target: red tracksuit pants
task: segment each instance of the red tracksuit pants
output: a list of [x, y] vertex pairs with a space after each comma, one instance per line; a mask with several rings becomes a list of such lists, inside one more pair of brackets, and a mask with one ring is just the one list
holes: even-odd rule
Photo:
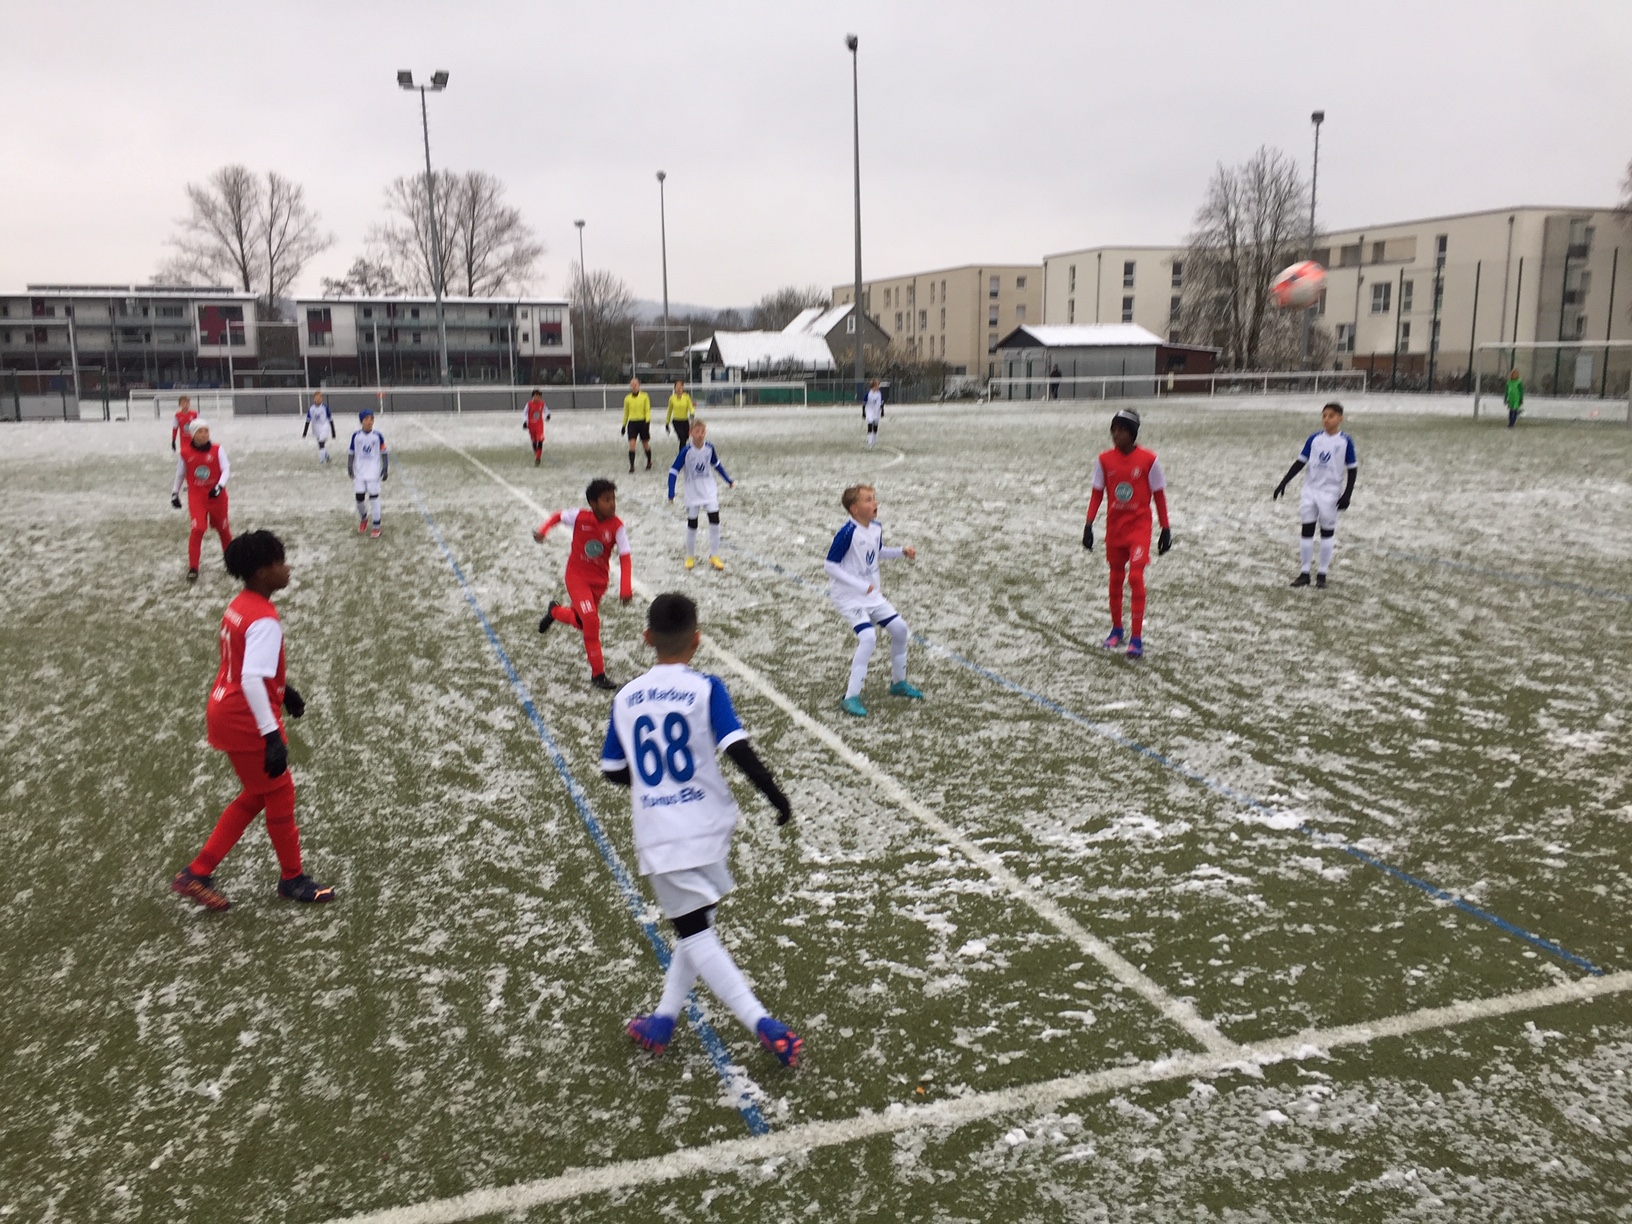
[[1146, 603], [1145, 568], [1149, 560], [1149, 536], [1141, 540], [1106, 544], [1106, 555], [1109, 566], [1108, 604], [1113, 627], [1121, 627], [1123, 623], [1123, 588], [1125, 571], [1131, 590], [1131, 637], [1142, 637], [1142, 623]]
[[291, 879], [303, 873], [298, 829], [295, 822], [295, 785], [288, 769], [276, 779], [268, 777], [265, 771], [263, 750], [227, 753], [242, 784], [243, 790], [222, 812], [213, 831], [188, 869], [196, 875], [209, 875], [238, 841], [256, 816], [265, 810], [267, 831], [279, 861], [282, 878]]
[[568, 572], [566, 579], [566, 586], [569, 599], [569, 604], [553, 607], [551, 614], [555, 620], [580, 629], [583, 633], [586, 656], [593, 676], [604, 672], [604, 662], [600, 634], [599, 604], [607, 588], [607, 578], [603, 576], [598, 581]]
[[188, 568], [195, 570], [199, 567], [202, 541], [207, 530], [213, 529], [217, 532], [223, 551], [232, 538], [228, 519], [229, 507], [229, 495], [224, 489], [217, 498], [211, 499], [205, 494], [189, 494], [189, 510], [191, 521], [188, 548]]

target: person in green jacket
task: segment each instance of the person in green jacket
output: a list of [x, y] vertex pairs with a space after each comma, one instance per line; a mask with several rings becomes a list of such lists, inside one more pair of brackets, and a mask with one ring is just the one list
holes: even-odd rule
[[631, 381], [629, 393], [625, 396], [620, 431], [628, 437], [628, 448], [629, 471], [634, 473], [636, 442], [638, 438], [644, 446], [647, 471], [652, 468], [651, 448], [650, 444], [651, 404], [649, 395], [642, 390], [639, 379], [634, 377]]
[[1524, 396], [1524, 386], [1520, 371], [1514, 367], [1508, 376], [1504, 397], [1508, 412], [1508, 427], [1513, 428], [1522, 411]]

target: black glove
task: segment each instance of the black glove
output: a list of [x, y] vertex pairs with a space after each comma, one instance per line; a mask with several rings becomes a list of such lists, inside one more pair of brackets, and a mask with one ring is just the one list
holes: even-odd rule
[[220, 496], [222, 489], [220, 485], [218, 485], [211, 488], [208, 496], [212, 500], [216, 499]]
[[286, 685], [284, 693], [284, 708], [290, 716], [295, 719], [301, 718], [305, 711], [305, 703], [299, 692], [291, 686]]
[[265, 735], [264, 769], [269, 778], [276, 778], [281, 776], [287, 771], [288, 761], [287, 747], [279, 732], [275, 731]]
[[776, 822], [778, 826], [783, 826], [791, 820], [791, 806], [785, 796], [780, 794], [771, 800], [772, 804], [778, 812]]
[[524, 421], [523, 425], [524, 431], [530, 430], [530, 426], [529, 426], [528, 422]]
[[354, 459], [348, 456], [347, 469], [348, 478], [354, 478]]
[[1094, 542], [1093, 524], [1091, 520], [1086, 521], [1082, 541], [1083, 547], [1088, 550], [1092, 550]]
[[1338, 500], [1335, 507], [1340, 511], [1345, 511], [1350, 507], [1351, 494], [1345, 492]]
[[387, 481], [389, 477], [389, 466], [388, 463], [382, 466], [381, 478], [382, 482]]
[[172, 507], [178, 510], [182, 508], [182, 504], [178, 494], [172, 493], [171, 503]]
[[1158, 542], [1158, 555], [1164, 555], [1172, 548], [1172, 534], [1170, 528], [1163, 527], [1160, 532]]
[[1272, 500], [1277, 500], [1283, 496], [1287, 488], [1287, 484], [1284, 480], [1277, 485], [1272, 494]]
[[620, 423], [619, 429], [618, 431], [620, 436], [624, 436], [626, 429], [625, 425]]
[[173, 435], [172, 440], [172, 450], [173, 452], [177, 451], [177, 440]]

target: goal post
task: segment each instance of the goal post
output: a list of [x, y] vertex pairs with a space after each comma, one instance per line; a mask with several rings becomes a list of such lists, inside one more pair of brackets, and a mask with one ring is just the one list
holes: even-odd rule
[[[1632, 427], [1632, 340], [1576, 340], [1564, 341], [1486, 342], [1477, 346], [1473, 370], [1474, 416], [1478, 418], [1485, 394], [1499, 395], [1495, 388], [1504, 386], [1509, 372], [1516, 369], [1524, 385], [1527, 399], [1563, 402], [1626, 402], [1626, 424]], [[1492, 390], [1485, 391], [1488, 378]]]

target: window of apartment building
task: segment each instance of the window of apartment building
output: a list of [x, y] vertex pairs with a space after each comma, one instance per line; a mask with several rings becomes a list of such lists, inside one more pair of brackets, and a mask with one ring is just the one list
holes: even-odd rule
[[1385, 281], [1372, 284], [1371, 301], [1371, 314], [1384, 314], [1389, 313], [1391, 307], [1392, 289], [1392, 283]]
[[934, 304], [936, 301], [936, 283], [932, 280], [930, 283], [930, 304]]
[[414, 332], [412, 335], [412, 343], [418, 345], [422, 343], [422, 333], [418, 332]]
[[940, 283], [940, 289], [941, 301], [945, 302], [947, 298], [947, 282], [943, 279]]
[[1015, 317], [1017, 322], [1023, 322], [1026, 318], [1026, 306], [1023, 302], [1015, 306]]
[[1076, 286], [1076, 266], [1071, 264], [1068, 268], [1068, 293], [1074, 293]]
[[1440, 346], [1441, 332], [1441, 321], [1435, 319], [1431, 324], [1431, 331], [1430, 346], [1431, 350], [1437, 352]]
[[1174, 260], [1171, 266], [1172, 271], [1171, 280], [1171, 286], [1176, 289], [1182, 288], [1184, 264], [1183, 260]]
[[1068, 315], [1067, 320], [1068, 324], [1074, 324], [1075, 308], [1075, 303], [1074, 298], [1070, 298], [1067, 303], [1068, 311]]
[[1442, 234], [1436, 236], [1435, 243], [1435, 252], [1436, 266], [1442, 267], [1446, 261], [1448, 245], [1448, 235]]
[[939, 354], [942, 359], [944, 359], [946, 354], [946, 339], [944, 335], [941, 335], [939, 339]]
[[1386, 254], [1386, 242], [1382, 241], [1373, 241], [1372, 248], [1371, 262], [1375, 264], [1384, 262]]
[[1399, 350], [1403, 352], [1409, 351], [1410, 347], [1411, 327], [1410, 321], [1404, 321], [1400, 324], [1399, 345]]
[[947, 313], [946, 306], [941, 306], [939, 316], [939, 327], [944, 332], [946, 325]]
[[1588, 224], [1586, 218], [1572, 218], [1570, 222], [1569, 237], [1569, 257], [1583, 257], [1590, 253], [1594, 235], [1594, 227]]
[[363, 307], [361, 317], [365, 320], [371, 320], [373, 317], [373, 307]]
[[895, 311], [895, 331], [898, 333], [904, 330], [903, 315], [902, 311]]
[[1354, 323], [1340, 323], [1336, 325], [1336, 338], [1335, 347], [1338, 352], [1354, 352], [1356, 331]]
[[1134, 299], [1131, 295], [1122, 297], [1122, 304], [1121, 321], [1125, 323], [1133, 323]]
[[989, 280], [988, 296], [994, 298], [998, 296], [1000, 291], [1000, 277], [996, 276], [991, 276]]
[[1026, 289], [1027, 285], [1027, 277], [1023, 276], [1016, 276], [1016, 287], [1017, 291], [1022, 291]]
[[988, 326], [995, 327], [999, 321], [999, 306], [995, 304], [989, 305], [988, 318]]
[[1400, 310], [1402, 314], [1412, 313], [1414, 300], [1414, 280], [1404, 280], [1401, 285]]
[[1135, 270], [1136, 265], [1135, 261], [1130, 260], [1123, 263], [1123, 288], [1130, 288], [1134, 287]]
[[1587, 318], [1584, 314], [1577, 316], [1575, 322], [1574, 339], [1582, 339], [1585, 337], [1587, 329]]
[[891, 290], [888, 288], [884, 288], [882, 296], [882, 302], [884, 307], [888, 308], [891, 304]]
[[921, 331], [927, 330], [928, 323], [927, 318], [928, 314], [927, 310], [921, 309], [918, 312], [918, 329]]
[[410, 318], [414, 319], [418, 319], [420, 316], [419, 308], [415, 307], [410, 309]]
[[916, 285], [907, 286], [907, 302], [908, 306], [915, 306], [916, 302]]
[[846, 334], [851, 335], [855, 335], [856, 325], [856, 321], [853, 314], [846, 318]]
[[1181, 295], [1173, 295], [1170, 299], [1170, 319], [1175, 321], [1179, 319], [1181, 311]]
[[998, 337], [996, 332], [990, 332], [987, 339], [988, 347], [988, 353], [995, 353], [997, 349]]

